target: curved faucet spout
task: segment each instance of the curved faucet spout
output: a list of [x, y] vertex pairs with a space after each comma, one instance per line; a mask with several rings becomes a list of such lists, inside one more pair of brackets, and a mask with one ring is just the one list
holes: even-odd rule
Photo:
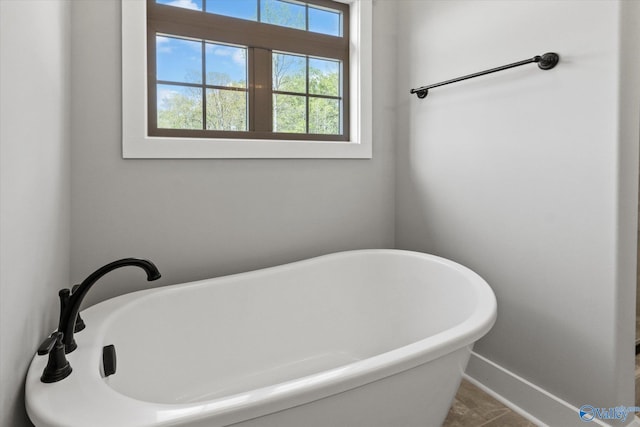
[[68, 296], [68, 290], [64, 289], [60, 291], [61, 299], [65, 298], [66, 302], [63, 303], [58, 330], [64, 334], [63, 341], [66, 353], [73, 351], [77, 346], [73, 337], [76, 318], [79, 312], [80, 306], [84, 298], [94, 283], [109, 272], [122, 267], [129, 266], [135, 266], [144, 269], [147, 274], [147, 281], [153, 281], [159, 279], [161, 276], [156, 266], [151, 262], [146, 260], [134, 258], [125, 258], [105, 265], [94, 272], [86, 278], [72, 294]]

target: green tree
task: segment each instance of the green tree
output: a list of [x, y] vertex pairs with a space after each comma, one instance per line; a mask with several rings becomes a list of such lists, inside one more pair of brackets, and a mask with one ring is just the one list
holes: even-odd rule
[[[305, 56], [273, 53], [272, 57], [273, 90], [300, 94], [273, 94], [273, 127], [275, 132], [298, 133], [307, 133], [328, 134], [340, 134], [341, 101], [308, 95], [339, 96], [340, 77], [338, 72], [328, 72], [312, 66], [307, 67], [307, 60]], [[243, 90], [225, 89], [206, 89], [204, 96], [206, 104], [206, 118], [203, 124], [203, 88], [182, 87], [163, 98], [158, 108], [158, 127], [174, 129], [202, 129], [240, 131], [247, 130], [247, 92]], [[275, 0], [264, 0], [261, 21], [272, 24], [305, 30], [305, 21], [304, 8], [294, 4]], [[225, 87], [245, 88], [247, 82], [234, 82], [229, 75], [218, 73], [207, 73], [207, 84]], [[194, 78], [186, 81], [199, 81], [199, 76], [190, 76]], [[309, 72], [307, 89], [307, 72]]]
[[[282, 94], [275, 94], [273, 98], [273, 117], [274, 131], [288, 133], [307, 133], [307, 119], [310, 134], [340, 134], [340, 100], [308, 96], [310, 116], [306, 117], [307, 108], [306, 83], [306, 57], [282, 54], [273, 54], [273, 89], [282, 91], [300, 93], [300, 95]], [[182, 91], [176, 91], [163, 99], [158, 109], [158, 127], [174, 129], [202, 129], [217, 130], [242, 131], [247, 130], [247, 94], [244, 90], [226, 89], [206, 89], [206, 122], [203, 126], [202, 88], [182, 87]], [[309, 66], [309, 90], [310, 94], [331, 95], [339, 95], [339, 74], [335, 72], [327, 72], [315, 67]], [[233, 81], [229, 75], [221, 73], [207, 73], [207, 83], [218, 86], [239, 88], [245, 86], [245, 82]]]
[[[228, 89], [207, 89], [206, 98], [206, 128], [212, 130], [247, 131], [247, 91]], [[244, 86], [244, 82], [234, 82], [227, 74], [219, 73], [208, 73], [207, 78], [207, 82], [217, 86], [238, 87]]]
[[[219, 130], [243, 131], [247, 129], [246, 124], [247, 109], [246, 100], [246, 91], [231, 89], [207, 89], [206, 96], [206, 129]], [[177, 91], [164, 98], [158, 109], [158, 127], [173, 129], [203, 129], [202, 117], [203, 113], [202, 98], [202, 88], [184, 87], [182, 91]], [[227, 74], [217, 73], [208, 73], [207, 82], [216, 86], [239, 87], [243, 86], [245, 82], [234, 82]]]
[[183, 91], [175, 91], [162, 98], [157, 113], [158, 128], [175, 129], [202, 129], [202, 103], [201, 88], [186, 87]]
[[305, 16], [304, 7], [290, 3], [283, 2], [278, 0], [262, 0], [262, 4], [264, 8], [261, 14], [261, 21], [267, 23], [293, 28], [305, 30]]
[[338, 100], [313, 97], [309, 99], [309, 133], [316, 134], [326, 134], [333, 135], [340, 134], [340, 109]]

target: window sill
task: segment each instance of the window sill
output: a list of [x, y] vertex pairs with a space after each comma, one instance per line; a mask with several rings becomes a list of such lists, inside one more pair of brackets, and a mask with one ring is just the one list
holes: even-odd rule
[[224, 139], [183, 138], [145, 137], [139, 138], [123, 138], [123, 158], [130, 158], [336, 158], [367, 159], [372, 157], [371, 144], [363, 144], [351, 142], [319, 141], [289, 140]]

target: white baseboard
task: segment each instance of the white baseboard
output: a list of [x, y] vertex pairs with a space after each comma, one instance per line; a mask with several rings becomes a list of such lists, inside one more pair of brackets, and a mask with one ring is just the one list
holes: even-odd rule
[[[607, 427], [612, 426], [598, 419], [588, 422], [581, 420], [579, 416], [579, 409], [554, 395], [478, 354], [472, 352], [465, 374], [466, 379], [493, 397], [538, 426], [545, 427], [585, 427], [590, 425]], [[614, 426], [640, 427], [640, 419], [630, 412], [625, 423], [615, 423]]]

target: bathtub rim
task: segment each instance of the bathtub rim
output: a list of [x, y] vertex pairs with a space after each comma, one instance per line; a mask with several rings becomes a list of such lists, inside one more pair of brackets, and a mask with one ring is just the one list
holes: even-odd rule
[[[86, 309], [82, 313], [88, 324], [103, 316], [108, 317], [92, 335], [77, 334], [78, 349], [67, 356], [77, 374], [53, 385], [40, 383], [39, 378], [47, 358], [35, 355], [28, 371], [25, 390], [27, 411], [32, 421], [38, 425], [82, 426], [97, 413], [105, 413], [104, 425], [135, 426], [156, 426], [171, 425], [178, 420], [196, 421], [216, 414], [216, 422], [225, 425], [247, 420], [337, 394], [424, 364], [465, 347], [471, 348], [474, 342], [488, 332], [496, 321], [496, 297], [485, 280], [470, 269], [456, 262], [434, 255], [418, 252], [393, 249], [364, 249], [338, 252], [272, 267], [208, 279], [137, 291], [109, 299]], [[346, 256], [381, 254], [411, 256], [445, 265], [465, 277], [478, 296], [479, 302], [470, 316], [456, 326], [426, 338], [362, 360], [310, 375], [244, 392], [205, 401], [189, 403], [160, 403], [148, 402], [125, 395], [110, 386], [101, 376], [94, 363], [100, 360], [105, 332], [117, 312], [150, 295], [215, 284], [298, 267]], [[78, 393], [74, 388], [82, 390], [84, 395], [93, 394], [83, 405], [69, 405], [71, 418], [51, 414], [60, 410], [64, 402], [59, 396]], [[52, 386], [58, 386], [60, 393], [46, 393]], [[122, 419], [111, 418], [118, 413], [123, 414]], [[74, 417], [78, 417], [78, 424], [71, 424]]]

